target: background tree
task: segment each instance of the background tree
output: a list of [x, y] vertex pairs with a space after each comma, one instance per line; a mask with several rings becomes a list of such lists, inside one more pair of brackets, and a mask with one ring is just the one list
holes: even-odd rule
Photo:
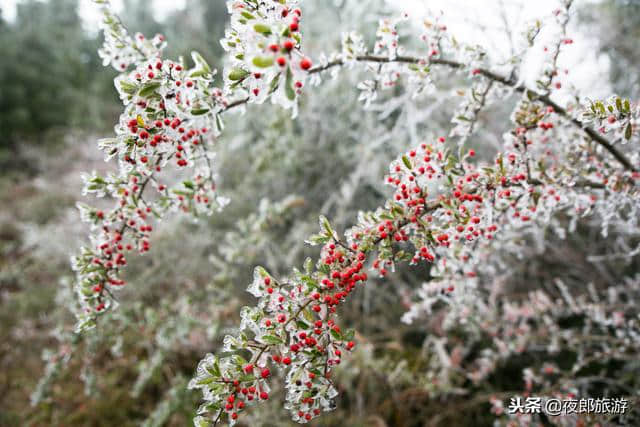
[[638, 74], [630, 71], [638, 67], [640, 63], [640, 52], [636, 44], [631, 41], [640, 37], [640, 4], [631, 0], [608, 0], [587, 5], [580, 10], [580, 15], [587, 24], [598, 28], [596, 37], [599, 49], [602, 55], [609, 58], [610, 77], [616, 91], [627, 94], [633, 99], [637, 99], [640, 89], [640, 83]]

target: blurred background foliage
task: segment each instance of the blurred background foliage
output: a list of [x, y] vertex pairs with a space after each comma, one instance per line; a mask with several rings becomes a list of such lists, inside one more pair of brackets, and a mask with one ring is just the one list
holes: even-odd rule
[[[252, 300], [245, 290], [255, 265], [260, 264], [278, 276], [317, 252], [302, 243], [317, 227], [317, 216], [324, 213], [340, 231], [352, 224], [359, 209], [372, 209], [385, 200], [387, 192], [381, 182], [389, 161], [402, 151], [426, 139], [445, 134], [456, 102], [444, 96], [437, 102], [419, 103], [382, 115], [376, 111], [363, 111], [357, 100], [357, 77], [345, 72], [314, 90], [314, 96], [304, 97], [299, 119], [292, 121], [287, 112], [267, 106], [249, 109], [245, 115], [229, 115], [225, 133], [217, 142], [221, 187], [233, 201], [223, 213], [195, 223], [177, 217], [160, 225], [151, 255], [131, 261], [122, 310], [96, 335], [80, 339], [72, 335], [69, 257], [87, 236], [73, 205], [80, 197], [80, 173], [89, 170], [110, 171], [114, 165], [104, 163], [94, 141], [110, 133], [121, 108], [113, 85], [114, 71], [101, 65], [96, 53], [99, 43], [95, 32], [86, 29], [79, 14], [77, 0], [21, 1], [14, 20], [0, 20], [0, 321], [0, 425], [174, 426], [189, 425], [200, 396], [184, 387], [204, 353], [217, 351], [222, 336], [237, 324], [239, 307]], [[462, 396], [450, 398], [445, 412], [440, 401], [430, 398], [419, 372], [428, 356], [423, 347], [427, 325], [402, 325], [399, 320], [408, 296], [426, 277], [425, 270], [401, 270], [382, 283], [374, 280], [343, 309], [342, 322], [358, 330], [359, 350], [338, 373], [341, 395], [337, 411], [320, 419], [317, 425], [427, 425], [436, 413], [440, 422], [455, 425], [490, 425], [489, 404]], [[609, 65], [601, 70], [620, 94], [637, 101], [640, 90], [638, 76], [640, 7], [636, 1], [607, 0], [596, 3], [578, 3], [577, 31], [596, 35], [594, 47]], [[197, 50], [220, 70], [222, 51], [218, 42], [226, 24], [226, 7], [221, 0], [193, 0], [158, 23], [143, 0], [126, 0], [123, 19], [131, 29], [150, 35], [160, 32], [169, 40], [169, 58]], [[367, 8], [355, 1], [306, 2], [306, 37], [309, 52], [328, 52], [339, 46], [340, 32], [328, 33], [326, 28], [352, 28], [355, 22], [372, 39], [377, 15], [392, 10], [383, 0], [366, 0]], [[523, 270], [519, 287], [547, 276], [569, 275], [568, 283], [583, 283], [588, 280], [615, 281], [615, 270], [604, 273], [585, 268], [567, 271], [552, 252], [513, 262]], [[583, 247], [603, 243], [587, 229], [571, 238], [553, 243], [557, 253], [573, 253], [574, 264], [589, 265]], [[501, 111], [487, 110], [476, 142], [479, 153], [492, 153], [506, 125], [490, 119]], [[275, 392], [271, 403], [244, 420], [248, 425], [289, 425], [281, 400]], [[501, 390], [517, 390], [523, 387], [516, 361], [488, 380]], [[58, 353], [57, 363], [46, 367], [40, 356], [46, 348]], [[441, 90], [450, 94], [457, 84], [454, 80]], [[34, 390], [40, 399], [31, 406]]]
[[[109, 130], [120, 112], [120, 104], [113, 86], [114, 71], [103, 66], [96, 53], [101, 43], [96, 31], [87, 31], [79, 14], [78, 0], [62, 0], [50, 1], [29, 0], [18, 3], [15, 18], [10, 23], [0, 17], [0, 136], [0, 165], [3, 170], [25, 166], [15, 162], [22, 144], [49, 145], [60, 141], [69, 128], [95, 132]], [[188, 8], [174, 12], [161, 23], [155, 20], [146, 2], [128, 0], [124, 3], [127, 11], [123, 18], [131, 27], [145, 34], [162, 33], [172, 41], [167, 52], [172, 58], [182, 55], [188, 58], [191, 50], [199, 50], [217, 66], [222, 50], [218, 42], [222, 35], [226, 18], [226, 7], [222, 1], [199, 0], [190, 2]]]
[[637, 99], [640, 89], [640, 74], [632, 71], [640, 62], [640, 51], [636, 42], [640, 37], [640, 6], [636, 0], [608, 0], [580, 10], [580, 17], [584, 25], [590, 26], [598, 39], [598, 49], [610, 62], [610, 79], [615, 90], [619, 93], [629, 94], [631, 99]]

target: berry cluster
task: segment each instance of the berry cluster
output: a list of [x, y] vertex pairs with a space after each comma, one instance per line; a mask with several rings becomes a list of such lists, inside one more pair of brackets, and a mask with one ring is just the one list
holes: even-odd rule
[[[74, 260], [82, 309], [80, 329], [93, 326], [96, 316], [112, 306], [111, 291], [125, 284], [119, 275], [129, 251], [147, 252], [152, 218], [174, 208], [195, 213], [206, 212], [225, 202], [217, 196], [208, 145], [221, 129], [220, 114], [234, 106], [268, 100], [296, 112], [298, 98], [309, 74], [361, 61], [371, 64], [372, 79], [359, 84], [364, 101], [374, 102], [379, 88], [394, 87], [401, 76], [407, 75], [416, 95], [430, 86], [431, 66], [440, 65], [463, 71], [473, 84], [456, 117], [453, 135], [462, 137], [454, 148], [443, 137], [410, 150], [392, 163], [386, 181], [394, 190], [390, 199], [374, 212], [361, 213], [355, 226], [341, 239], [324, 217], [320, 221], [321, 232], [308, 241], [322, 246], [320, 258], [280, 281], [259, 267], [248, 290], [259, 300], [255, 306], [242, 308], [239, 333], [225, 337], [222, 356], [206, 355], [189, 387], [202, 389], [205, 401], [196, 424], [225, 419], [233, 424], [249, 405], [269, 399], [269, 379], [281, 370], [287, 391], [286, 405], [294, 420], [304, 423], [331, 409], [337, 392], [330, 374], [354, 346], [354, 331], [342, 331], [336, 320], [338, 309], [350, 295], [368, 281], [367, 267], [384, 277], [394, 270], [396, 262], [428, 263], [431, 282], [418, 295], [421, 299], [411, 305], [406, 322], [430, 310], [434, 294], [453, 302], [465, 296], [483, 274], [490, 275], [481, 255], [519, 239], [523, 232], [535, 228], [542, 231], [560, 209], [574, 218], [593, 211], [613, 222], [611, 212], [637, 212], [637, 153], [630, 160], [584, 123], [598, 123], [602, 134], [611, 133], [624, 142], [633, 137], [639, 109], [616, 97], [606, 104], [597, 101], [578, 120], [552, 102], [547, 95], [561, 86], [556, 61], [561, 46], [570, 44], [565, 34], [569, 3], [556, 16], [563, 36], [545, 57], [544, 76], [536, 92], [484, 68], [485, 52], [478, 48], [461, 48], [446, 33], [445, 25], [426, 23], [422, 39], [429, 48], [416, 57], [405, 56], [396, 25], [407, 18], [380, 20], [374, 55], [368, 56], [361, 36], [351, 33], [343, 37], [343, 51], [317, 67], [301, 53], [301, 12], [295, 0], [228, 0], [231, 23], [222, 44], [231, 57], [222, 90], [213, 86], [214, 72], [199, 55], [193, 55], [194, 67], [187, 70], [185, 64], [162, 59], [162, 37], [148, 43], [141, 35], [131, 39], [105, 0], [95, 0], [104, 5], [105, 47], [101, 54], [123, 72], [115, 81], [126, 108], [116, 129], [116, 138], [101, 141], [102, 149], [119, 160], [120, 175], [103, 178], [94, 175], [87, 179], [86, 191], [115, 198], [117, 206], [109, 212], [82, 206], [83, 217], [94, 225], [93, 245]], [[513, 126], [493, 162], [476, 163], [476, 151], [464, 147], [485, 104], [497, 98], [496, 82], [524, 94], [512, 115]], [[179, 170], [196, 166], [193, 178], [173, 186], [158, 174], [171, 163]], [[624, 167], [612, 168], [604, 149]], [[443, 58], [443, 50], [451, 50], [455, 59]], [[157, 190], [152, 196], [144, 192], [150, 185]], [[486, 366], [476, 377], [490, 371]]]
[[[123, 286], [125, 282], [119, 275], [127, 263], [127, 254], [134, 250], [144, 254], [149, 250], [153, 219], [163, 216], [168, 210], [178, 209], [198, 215], [210, 213], [226, 204], [226, 200], [216, 195], [216, 186], [209, 146], [221, 127], [215, 117], [229, 106], [221, 90], [212, 87], [214, 72], [197, 52], [192, 55], [194, 66], [188, 69], [184, 64], [161, 58], [164, 43], [147, 42], [141, 34], [132, 39], [112, 11], [108, 2], [98, 1], [103, 5], [105, 38], [105, 46], [101, 52], [105, 60], [118, 61], [114, 66], [123, 72], [114, 80], [125, 108], [115, 129], [116, 137], [101, 140], [99, 144], [108, 159], [116, 158], [119, 164], [120, 174], [103, 177], [93, 174], [85, 178], [85, 193], [92, 193], [100, 197], [108, 196], [115, 201], [115, 207], [108, 211], [79, 204], [83, 219], [92, 224], [91, 246], [82, 248], [80, 254], [72, 259], [77, 276], [76, 292], [81, 302], [78, 329], [93, 328], [98, 315], [113, 307], [113, 291]], [[162, 176], [163, 170], [172, 165], [177, 169], [196, 169], [191, 178], [177, 184]]]
[[295, 115], [297, 104], [296, 100], [304, 85], [308, 72], [312, 67], [312, 61], [300, 52], [301, 40], [300, 30], [302, 11], [297, 6], [297, 0], [266, 2], [257, 2], [250, 0], [229, 0], [227, 4], [231, 17], [231, 24], [221, 43], [234, 62], [231, 68], [225, 75], [226, 85], [238, 93], [245, 92], [249, 103], [262, 103], [268, 98], [284, 107], [293, 109]]

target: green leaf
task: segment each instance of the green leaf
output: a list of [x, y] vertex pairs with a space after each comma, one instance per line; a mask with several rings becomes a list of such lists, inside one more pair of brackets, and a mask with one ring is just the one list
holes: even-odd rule
[[302, 314], [306, 320], [310, 322], [314, 322], [315, 319], [313, 314], [310, 309], [306, 309], [302, 311]]
[[203, 72], [207, 74], [211, 73], [212, 70], [210, 66], [204, 58], [197, 52], [193, 51], [191, 54], [193, 60], [197, 67], [198, 68]]
[[317, 234], [310, 236], [305, 242], [313, 246], [326, 243], [331, 239], [324, 234]]
[[393, 204], [392, 208], [392, 212], [397, 215], [404, 215], [404, 209], [400, 206], [396, 204]]
[[333, 237], [335, 234], [335, 233], [326, 217], [321, 215], [320, 218], [320, 222], [323, 228], [325, 229], [329, 236]]
[[142, 88], [138, 94], [139, 96], [144, 97], [148, 97], [154, 93], [156, 89], [158, 89], [161, 85], [161, 83], [157, 82], [150, 82], [152, 83], [148, 83], [144, 86]]
[[273, 65], [274, 61], [274, 57], [254, 57], [252, 61], [252, 62], [256, 67], [263, 68], [267, 68]]
[[404, 155], [403, 157], [402, 155], [402, 160], [405, 166], [410, 170], [412, 169], [412, 165], [411, 165], [410, 161], [406, 155]]
[[293, 75], [291, 70], [289, 66], [287, 69], [286, 78], [285, 90], [287, 98], [292, 101], [295, 99], [295, 92], [293, 86]]
[[207, 71], [203, 70], [196, 70], [191, 73], [190, 76], [191, 77], [193, 78], [207, 76], [205, 75], [209, 74]]
[[211, 426], [211, 422], [207, 419], [202, 417], [197, 417], [196, 420], [193, 421], [198, 423], [196, 427], [209, 427]]
[[219, 378], [221, 375], [221, 373], [217, 359], [214, 359], [214, 361], [213, 365], [209, 366], [206, 367], [207, 372], [214, 377]]
[[350, 329], [346, 331], [344, 335], [344, 340], [348, 341], [352, 341], [354, 339], [355, 333], [354, 329]]
[[212, 377], [208, 377], [202, 379], [197, 382], [198, 385], [203, 385], [210, 384], [216, 381], [216, 378]]
[[235, 364], [241, 369], [248, 363], [241, 355], [235, 354], [233, 357]]
[[301, 329], [309, 329], [309, 325], [305, 322], [301, 320], [297, 320], [296, 323], [297, 327]]
[[257, 32], [264, 35], [270, 35], [271, 33], [271, 28], [267, 25], [260, 23], [256, 24], [255, 24], [253, 28]]
[[255, 270], [259, 275], [260, 277], [264, 278], [269, 276], [268, 272], [263, 268], [263, 267], [259, 266], [255, 268]]
[[628, 122], [628, 123], [625, 130], [625, 139], [630, 140], [632, 136], [632, 127], [631, 122]]
[[207, 109], [193, 109], [191, 112], [191, 114], [196, 116], [203, 115], [209, 112], [211, 110]]
[[230, 80], [234, 81], [238, 81], [242, 80], [248, 76], [249, 72], [243, 69], [239, 68], [235, 68], [230, 72], [228, 76]]
[[311, 258], [307, 257], [304, 263], [304, 267], [307, 274], [311, 274], [312, 272], [313, 266], [313, 262]]
[[283, 344], [284, 342], [282, 339], [276, 336], [272, 335], [265, 335], [261, 337], [261, 341], [262, 341], [268, 344]]
[[124, 81], [120, 81], [120, 87], [122, 90], [124, 92], [131, 95], [135, 94], [135, 93], [137, 89], [137, 85], [134, 84], [123, 80]]
[[342, 340], [342, 337], [340, 333], [333, 329], [331, 329], [330, 332], [331, 336], [336, 340]]
[[269, 95], [270, 94], [271, 94], [277, 90], [280, 80], [280, 73], [278, 73], [272, 80], [270, 83]]

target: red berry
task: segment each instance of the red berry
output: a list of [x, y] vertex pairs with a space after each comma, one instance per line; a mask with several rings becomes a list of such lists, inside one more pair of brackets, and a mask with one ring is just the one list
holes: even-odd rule
[[312, 63], [309, 59], [305, 58], [300, 62], [300, 67], [304, 70], [308, 70], [311, 68], [312, 64]]
[[284, 67], [286, 64], [286, 59], [283, 57], [278, 57], [277, 60], [278, 65], [282, 67]]

